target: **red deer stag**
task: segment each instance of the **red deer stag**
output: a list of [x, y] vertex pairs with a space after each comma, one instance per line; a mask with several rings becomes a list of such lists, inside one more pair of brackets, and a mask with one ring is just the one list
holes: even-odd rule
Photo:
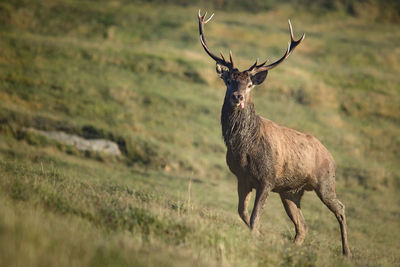
[[[226, 160], [230, 170], [238, 179], [238, 212], [241, 218], [254, 234], [258, 234], [257, 226], [267, 198], [271, 191], [279, 193], [285, 209], [289, 217], [295, 225], [296, 235], [294, 239], [295, 244], [301, 245], [308, 230], [300, 208], [300, 203], [304, 190], [310, 191], [314, 190], [322, 201], [335, 215], [340, 225], [343, 254], [350, 256], [350, 252], [347, 239], [345, 212], [344, 205], [337, 199], [335, 185], [335, 163], [329, 151], [314, 137], [277, 124], [256, 114], [251, 95], [252, 89], [264, 81], [269, 71], [287, 59], [290, 54], [304, 39], [304, 34], [298, 41], [294, 40], [292, 27], [289, 19], [290, 43], [284, 55], [277, 61], [266, 66], [266, 62], [259, 64], [257, 60], [250, 68], [244, 71], [239, 71], [234, 65], [231, 52], [228, 62], [221, 53], [220, 57], [211, 52], [207, 45], [204, 34], [204, 25], [209, 22], [213, 15], [206, 20], [206, 14], [202, 16], [199, 9], [198, 18], [199, 22], [200, 40], [205, 51], [216, 63], [216, 72], [225, 83], [227, 88], [221, 113], [222, 134], [227, 148]], [[252, 213], [250, 218], [247, 208], [252, 189], [256, 189], [256, 196]]]

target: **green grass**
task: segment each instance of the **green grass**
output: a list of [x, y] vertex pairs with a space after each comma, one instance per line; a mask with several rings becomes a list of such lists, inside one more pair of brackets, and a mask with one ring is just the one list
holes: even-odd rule
[[[123, 1], [25, 1], [0, 2], [0, 202], [0, 266], [7, 266], [243, 266], [395, 266], [399, 264], [400, 236], [400, 149], [400, 63], [399, 58], [400, 29], [395, 12], [382, 18], [383, 6], [397, 4], [389, 0], [377, 6], [375, 1], [339, 1], [331, 7], [322, 0], [308, 8], [299, 8], [305, 1], [288, 1], [284, 3], [258, 1], [250, 8], [246, 2], [237, 5], [204, 1], [178, 6], [179, 1], [153, 1], [146, 3]], [[261, 222], [261, 238], [253, 237], [237, 215], [236, 181], [225, 164], [225, 149], [220, 131], [219, 116], [224, 94], [224, 86], [215, 73], [214, 64], [199, 45], [196, 13], [199, 7], [208, 11], [215, 9], [216, 16], [206, 29], [209, 45], [215, 51], [232, 49], [237, 64], [243, 69], [250, 66], [257, 57], [275, 59], [281, 56], [288, 40], [287, 18], [291, 18], [296, 36], [306, 32], [306, 39], [283, 65], [269, 73], [266, 83], [254, 90], [256, 112], [278, 123], [316, 136], [332, 153], [337, 163], [337, 189], [339, 197], [346, 206], [350, 247], [354, 256], [351, 260], [341, 257], [340, 233], [336, 219], [313, 193], [307, 193], [302, 201], [303, 212], [310, 229], [303, 246], [298, 248], [292, 244], [294, 229], [285, 212], [277, 194], [269, 197]], [[81, 152], [24, 130], [30, 127], [45, 130], [59, 130], [89, 138], [105, 138], [117, 142], [124, 155], [120, 158]]]

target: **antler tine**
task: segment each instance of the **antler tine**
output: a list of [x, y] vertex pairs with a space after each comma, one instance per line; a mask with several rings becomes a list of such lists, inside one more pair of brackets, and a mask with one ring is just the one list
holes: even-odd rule
[[214, 15], [213, 13], [207, 20], [204, 20], [207, 14], [207, 12], [202, 16], [200, 11], [199, 9], [198, 14], [199, 25], [200, 39], [201, 43], [204, 49], [209, 56], [216, 61], [216, 63], [223, 65], [229, 68], [229, 69], [233, 69], [234, 67], [232, 57], [232, 53], [230, 53], [230, 61], [232, 62], [227, 62], [221, 52], [221, 58], [212, 53], [208, 47], [204, 36], [204, 25], [210, 21]]
[[267, 62], [265, 62], [262, 64], [255, 66], [250, 67], [249, 71], [255, 72], [255, 73], [263, 71], [267, 71], [275, 67], [284, 61], [299, 44], [304, 40], [305, 36], [305, 34], [304, 33], [300, 39], [296, 41], [294, 38], [292, 25], [291, 24], [290, 19], [288, 20], [290, 37], [290, 42], [285, 53], [280, 59], [273, 63], [266, 66], [263, 65]]
[[222, 52], [220, 52], [221, 58], [225, 61], [226, 61], [224, 57]]
[[230, 61], [232, 65], [233, 68], [234, 65], [233, 59], [232, 55], [232, 51], [230, 49], [229, 58], [230, 56]]
[[291, 40], [291, 41], [295, 41], [294, 38], [293, 34], [293, 30], [290, 19], [288, 19], [289, 29]]
[[258, 68], [263, 66], [269, 61], [267, 58], [264, 62], [256, 66], [257, 68], [258, 66]]
[[262, 67], [263, 66], [268, 62], [268, 59], [262, 63], [258, 65], [257, 66], [258, 62], [259, 59], [257, 58], [255, 62], [247, 71], [253, 71], [253, 69]]
[[293, 30], [290, 19], [288, 19], [289, 28], [291, 40], [291, 43], [290, 50], [294, 50], [295, 47], [299, 44], [300, 44], [301, 40], [302, 42], [305, 37], [305, 35], [303, 32], [303, 34], [299, 40], [297, 41], [295, 41], [293, 33]]
[[[213, 18], [214, 14], [214, 13], [208, 18], [210, 19], [208, 19], [203, 23], [206, 24], [207, 23]], [[204, 16], [205, 18], [207, 14], [207, 11]]]
[[257, 66], [258, 62], [258, 57], [255, 62], [248, 70], [249, 71], [251, 71]]

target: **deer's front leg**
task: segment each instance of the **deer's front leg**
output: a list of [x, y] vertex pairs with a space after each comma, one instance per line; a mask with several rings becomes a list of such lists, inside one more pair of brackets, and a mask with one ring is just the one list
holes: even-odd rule
[[266, 200], [269, 194], [270, 188], [266, 185], [264, 184], [259, 186], [256, 190], [256, 196], [254, 206], [251, 217], [250, 222], [250, 228], [253, 233], [257, 235], [259, 234], [258, 227], [259, 220], [260, 216], [261, 215], [265, 205]]
[[245, 222], [248, 227], [250, 227], [250, 220], [247, 208], [248, 206], [248, 202], [251, 196], [251, 193], [252, 189], [248, 184], [247, 182], [244, 182], [238, 179], [238, 196], [239, 200], [238, 205], [238, 211], [239, 215], [244, 222]]

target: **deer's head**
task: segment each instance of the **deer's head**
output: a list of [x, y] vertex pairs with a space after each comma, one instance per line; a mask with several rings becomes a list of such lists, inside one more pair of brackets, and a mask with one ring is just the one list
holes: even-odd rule
[[221, 58], [211, 52], [206, 43], [204, 35], [204, 25], [210, 21], [214, 14], [212, 14], [206, 21], [205, 18], [207, 13], [201, 17], [200, 10], [199, 10], [198, 14], [200, 37], [201, 44], [206, 52], [216, 63], [216, 72], [225, 83], [227, 88], [226, 97], [232, 106], [242, 109], [244, 108], [247, 102], [251, 101], [250, 93], [254, 86], [261, 84], [265, 79], [269, 70], [275, 67], [284, 61], [290, 54], [301, 42], [305, 37], [304, 33], [299, 40], [295, 41], [291, 24], [289, 19], [289, 29], [291, 41], [288, 45], [288, 47], [284, 55], [278, 60], [272, 64], [266, 65], [267, 61], [266, 61], [258, 65], [258, 60], [248, 69], [244, 71], [239, 71], [236, 67], [235, 69], [231, 51], [229, 61], [226, 60], [221, 52]]

